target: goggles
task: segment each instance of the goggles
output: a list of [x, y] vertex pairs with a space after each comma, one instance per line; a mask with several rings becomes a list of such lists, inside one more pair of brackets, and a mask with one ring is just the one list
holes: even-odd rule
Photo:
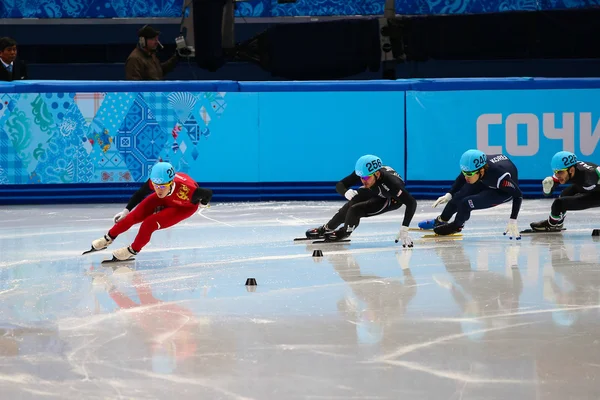
[[360, 178], [361, 180], [366, 181], [370, 179], [373, 175], [372, 173], [372, 175], [362, 176]]
[[553, 170], [554, 174], [556, 174], [562, 171], [568, 171], [569, 168], [565, 168], [564, 169], [554, 170], [554, 172]]
[[479, 172], [477, 169], [476, 171], [466, 172], [467, 171], [462, 171], [462, 174], [466, 177], [471, 177], [479, 173]]
[[159, 184], [153, 183], [153, 185], [155, 189], [159, 189], [161, 190], [166, 189], [171, 187], [173, 183], [173, 181], [172, 181], [165, 184]]

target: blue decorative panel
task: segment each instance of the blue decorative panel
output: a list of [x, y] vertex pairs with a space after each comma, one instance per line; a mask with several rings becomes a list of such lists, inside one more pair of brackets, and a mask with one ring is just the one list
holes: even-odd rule
[[0, 18], [125, 18], [166, 17], [180, 17], [184, 0], [71, 0], [67, 1], [59, 0], [1, 0], [0, 5]]
[[[595, 101], [600, 93], [600, 79], [482, 78], [473, 79], [319, 82], [108, 82], [104, 83], [81, 81], [0, 83], [0, 161], [0, 200], [19, 205], [22, 201], [51, 202], [57, 197], [80, 201], [100, 201], [124, 195], [147, 179], [149, 167], [161, 159], [200, 182], [208, 182], [215, 192], [230, 199], [335, 197], [335, 182], [352, 172], [356, 159], [366, 153], [376, 154], [403, 175], [417, 196], [440, 191], [457, 175], [459, 156], [468, 148], [478, 148], [490, 154], [501, 152], [513, 158], [527, 194], [540, 195], [539, 180], [551, 173], [549, 159], [558, 150], [574, 151], [582, 160], [597, 162], [600, 152], [600, 113]], [[103, 190], [107, 187], [118, 188], [119, 192]]]
[[[0, 4], [0, 18], [137, 18], [158, 17], [167, 18], [180, 17], [184, 0], [43, 0], [28, 1], [24, 0], [3, 0]], [[516, 10], [525, 11], [594, 7], [600, 5], [600, 0], [447, 0], [417, 0], [407, 2], [396, 0], [396, 13], [407, 15], [430, 15], [503, 12]], [[379, 15], [383, 14], [385, 0], [299, 0], [294, 3], [279, 4], [276, 0], [252, 0], [236, 3], [236, 16], [245, 18], [260, 17], [305, 16]]]

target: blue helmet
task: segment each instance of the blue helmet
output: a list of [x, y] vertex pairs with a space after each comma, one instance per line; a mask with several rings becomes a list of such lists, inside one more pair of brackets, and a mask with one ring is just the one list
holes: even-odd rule
[[159, 162], [152, 167], [150, 175], [150, 179], [153, 183], [161, 185], [170, 182], [174, 179], [175, 175], [175, 171], [173, 167], [170, 163], [164, 162]]
[[368, 176], [374, 173], [382, 168], [383, 166], [382, 162], [380, 158], [374, 155], [365, 155], [360, 157], [356, 163], [355, 168], [355, 172], [359, 177]]
[[461, 156], [460, 161], [460, 165], [461, 171], [467, 172], [471, 172], [476, 171], [484, 167], [487, 163], [487, 156], [481, 151], [476, 149], [472, 149], [467, 151]]
[[551, 167], [553, 171], [563, 170], [577, 164], [578, 161], [576, 155], [571, 152], [565, 151], [560, 151], [555, 154], [552, 158], [551, 163]]

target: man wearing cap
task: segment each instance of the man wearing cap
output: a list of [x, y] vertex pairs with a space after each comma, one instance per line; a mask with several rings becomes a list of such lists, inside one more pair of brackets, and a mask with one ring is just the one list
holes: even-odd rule
[[28, 79], [26, 66], [24, 62], [17, 58], [17, 44], [14, 39], [7, 37], [0, 37], [0, 81], [8, 81]]
[[178, 55], [176, 52], [166, 63], [161, 63], [156, 54], [157, 48], [162, 46], [157, 38], [161, 33], [147, 24], [138, 31], [138, 44], [128, 57], [125, 64], [126, 80], [162, 80], [166, 74], [173, 70], [178, 62]]

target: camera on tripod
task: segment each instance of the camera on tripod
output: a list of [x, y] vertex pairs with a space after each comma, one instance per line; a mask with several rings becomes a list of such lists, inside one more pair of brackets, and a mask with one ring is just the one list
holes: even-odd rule
[[194, 57], [195, 55], [195, 50], [192, 46], [188, 46], [184, 37], [184, 36], [180, 35], [175, 39], [176, 45], [176, 50], [178, 54], [182, 57]]

